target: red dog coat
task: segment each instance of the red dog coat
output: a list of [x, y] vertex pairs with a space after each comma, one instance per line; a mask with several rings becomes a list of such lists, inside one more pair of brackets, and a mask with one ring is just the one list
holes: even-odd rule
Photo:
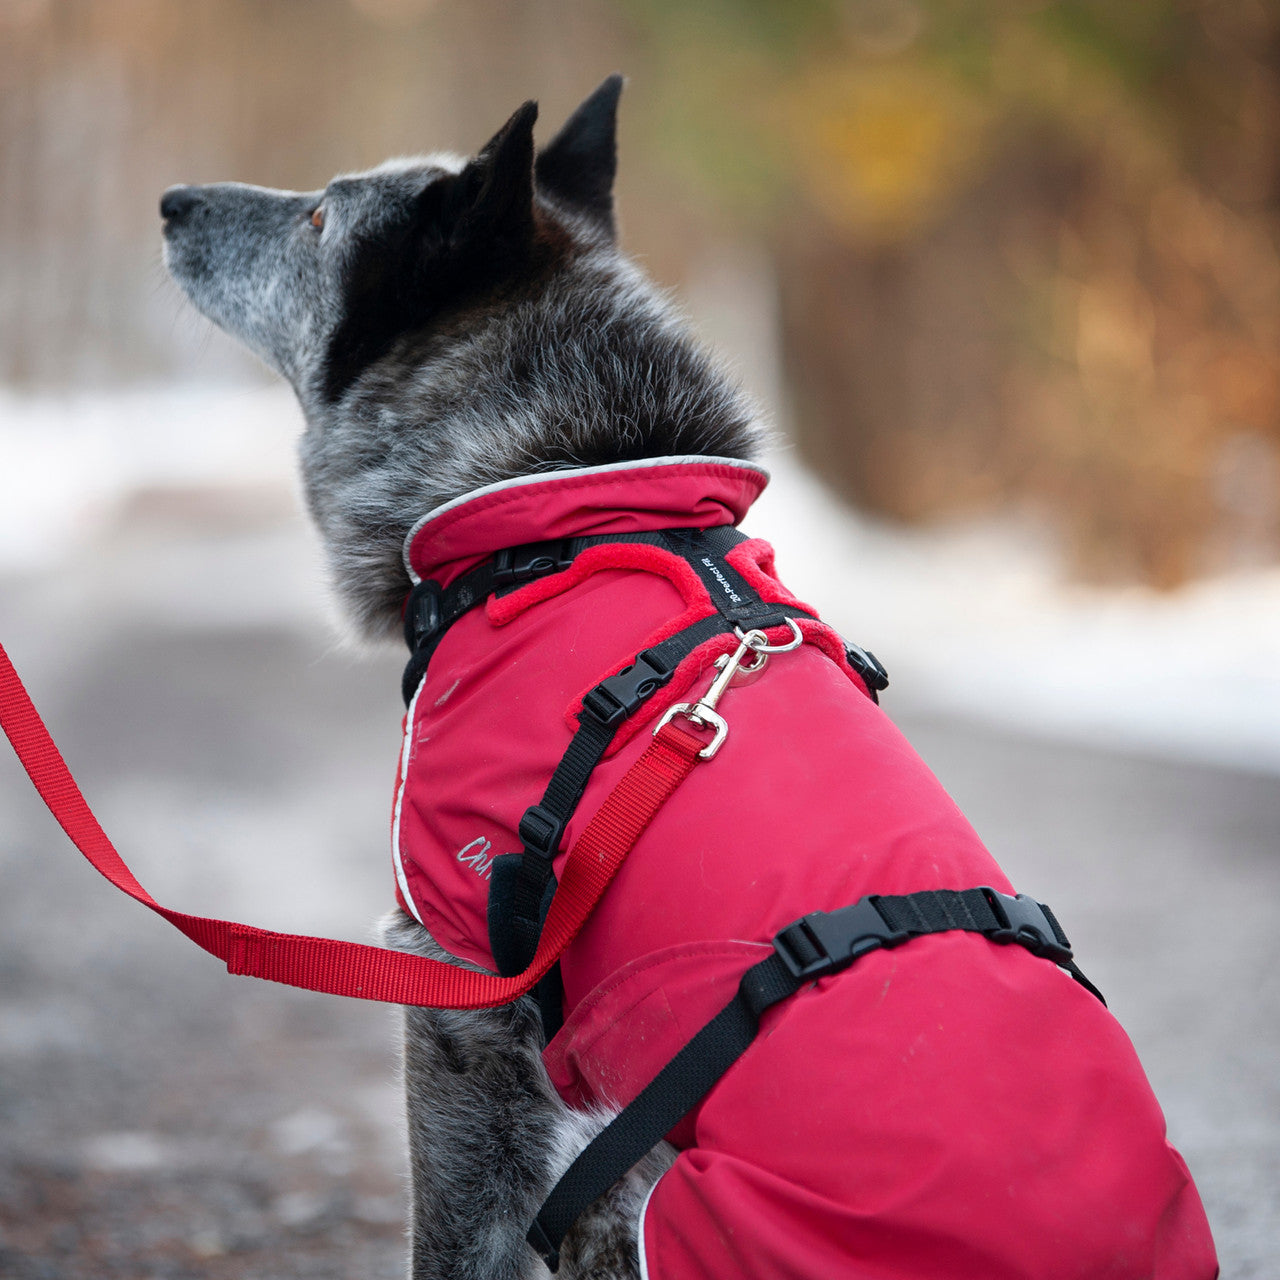
[[[641, 1222], [641, 1269], [653, 1280], [740, 1276], [883, 1280], [946, 1276], [1004, 1280], [1210, 1280], [1217, 1268], [1206, 1217], [1183, 1160], [1166, 1142], [1163, 1117], [1126, 1035], [1101, 1004], [1049, 961], [971, 934], [950, 932], [872, 954], [767, 1011], [755, 1043], [670, 1136], [682, 1153], [652, 1191]], [[693, 774], [655, 818], [562, 962], [567, 1021], [544, 1055], [555, 1086], [571, 1106], [624, 1105], [726, 1001], [776, 932], [806, 912], [838, 909], [867, 894], [1010, 886], [958, 809], [846, 665], [838, 639], [819, 623], [802, 623], [807, 644], [773, 659], [755, 682], [730, 687], [719, 707], [731, 729], [722, 751]], [[521, 849], [516, 827], [565, 752], [582, 694], [645, 648], [715, 610], [689, 563], [652, 545], [614, 544], [584, 550], [570, 568], [469, 611], [445, 633], [409, 709], [392, 820], [399, 901], [453, 954], [492, 968], [485, 916], [493, 857]], [[410, 535], [406, 555], [413, 575], [447, 585], [501, 548], [544, 539], [738, 523], [767, 480], [747, 464], [711, 459], [666, 459], [552, 474], [484, 489], [432, 512]], [[642, 749], [661, 710], [705, 689], [714, 657], [735, 645], [729, 635], [705, 643], [623, 729], [594, 775], [559, 847], [566, 850]], [[743, 542], [727, 558], [765, 600], [796, 603], [777, 580], [767, 544]]]

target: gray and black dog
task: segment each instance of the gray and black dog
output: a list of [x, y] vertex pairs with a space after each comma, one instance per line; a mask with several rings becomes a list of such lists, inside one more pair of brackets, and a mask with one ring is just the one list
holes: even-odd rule
[[[612, 192], [616, 166], [616, 108], [623, 80], [614, 75], [585, 100], [549, 144], [534, 153], [535, 103], [525, 103], [472, 160], [444, 154], [392, 161], [368, 172], [337, 177], [322, 191], [298, 193], [232, 183], [171, 187], [161, 199], [167, 268], [198, 309], [248, 346], [292, 384], [307, 418], [300, 450], [307, 502], [321, 532], [337, 596], [359, 635], [370, 640], [398, 635], [409, 581], [401, 555], [405, 537], [423, 513], [486, 484], [551, 470], [678, 454], [750, 458], [763, 436], [751, 404], [696, 344], [669, 302], [617, 248]], [[546, 1274], [523, 1235], [555, 1179], [609, 1116], [572, 1112], [560, 1101], [543, 1068], [538, 1010], [529, 999], [475, 1013], [408, 1010], [405, 1058], [413, 1187], [412, 1276], [494, 1280]], [[561, 1276], [612, 1278], [638, 1274], [636, 1226], [643, 1197], [670, 1157], [657, 1151], [581, 1218], [562, 1249]], [[383, 929], [389, 946], [451, 960], [419, 924], [397, 911]]]

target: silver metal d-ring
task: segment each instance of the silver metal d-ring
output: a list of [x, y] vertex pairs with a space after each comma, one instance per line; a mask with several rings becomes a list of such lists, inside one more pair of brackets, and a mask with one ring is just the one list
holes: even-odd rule
[[741, 643], [745, 644], [754, 652], [761, 654], [788, 652], [797, 648], [804, 643], [803, 633], [794, 619], [788, 618], [784, 620], [792, 632], [793, 638], [784, 644], [774, 645], [768, 643], [766, 634], [762, 630], [752, 629], [745, 633], [739, 628], [735, 627], [735, 632]]

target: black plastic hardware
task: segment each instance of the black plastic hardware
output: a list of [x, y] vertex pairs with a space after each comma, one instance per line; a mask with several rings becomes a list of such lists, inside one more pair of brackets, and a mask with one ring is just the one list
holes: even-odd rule
[[844, 644], [846, 658], [850, 666], [856, 671], [866, 684], [874, 699], [878, 702], [877, 694], [887, 688], [890, 682], [887, 671], [881, 662], [867, 649], [846, 640]]
[[669, 667], [653, 648], [639, 653], [632, 664], [598, 684], [583, 697], [583, 711], [605, 726], [615, 725], [629, 716], [651, 695], [670, 680], [674, 667]]
[[526, 810], [519, 823], [518, 831], [526, 850], [548, 860], [555, 857], [565, 824], [541, 805], [534, 805]]
[[500, 550], [493, 558], [493, 585], [499, 589], [517, 586], [571, 567], [574, 561], [572, 539], [567, 538], [527, 544], [517, 547]]
[[[996, 941], [1015, 942], [1037, 955], [1053, 959], [1070, 954], [1065, 936], [1050, 909], [1022, 895], [1012, 898], [985, 885], [965, 890], [934, 890], [905, 895], [871, 895], [835, 912], [814, 912], [794, 922], [774, 937], [774, 952], [745, 971], [734, 999], [696, 1033], [604, 1130], [592, 1140], [563, 1175], [538, 1211], [527, 1237], [554, 1271], [558, 1263], [558, 1248], [578, 1216], [697, 1104], [750, 1045], [758, 1031], [762, 1012], [799, 991], [810, 980], [848, 967], [855, 958], [877, 948], [895, 946], [917, 936], [965, 930]], [[1063, 967], [1104, 1004], [1101, 994], [1068, 958]], [[887, 919], [912, 923], [901, 931], [887, 926]]]
[[982, 891], [997, 918], [1004, 927], [986, 934], [989, 939], [998, 943], [1017, 943], [1035, 955], [1049, 959], [1060, 965], [1065, 965], [1073, 959], [1073, 952], [1064, 936], [1060, 938], [1039, 902], [1023, 894], [1011, 896], [984, 886]]
[[404, 618], [405, 640], [410, 650], [416, 652], [423, 644], [432, 639], [441, 631], [443, 619], [442, 608], [443, 593], [439, 582], [430, 579], [419, 582], [412, 590], [407, 600]]
[[875, 908], [873, 899], [867, 896], [846, 908], [831, 913], [820, 911], [802, 917], [778, 933], [773, 940], [774, 949], [793, 978], [805, 980], [840, 971], [862, 956], [876, 949], [894, 947], [908, 940], [911, 935], [906, 931], [891, 928]]

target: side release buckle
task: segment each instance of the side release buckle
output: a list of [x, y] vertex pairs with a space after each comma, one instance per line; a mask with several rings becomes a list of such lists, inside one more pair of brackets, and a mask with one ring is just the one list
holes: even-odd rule
[[406, 643], [411, 652], [416, 652], [424, 644], [436, 637], [443, 625], [443, 592], [439, 583], [428, 578], [416, 584], [410, 593], [406, 604], [404, 618], [404, 631]]
[[493, 558], [493, 584], [496, 589], [513, 588], [571, 567], [574, 561], [571, 538], [563, 538], [527, 544], [498, 551]]
[[888, 688], [890, 682], [886, 668], [872, 652], [853, 642], [844, 641], [845, 657], [851, 668], [861, 677], [871, 694], [873, 701], [878, 702], [878, 694]]
[[894, 947], [908, 940], [911, 935], [906, 931], [891, 928], [876, 909], [874, 894], [860, 899], [852, 905], [834, 912], [817, 911], [803, 917], [779, 932], [772, 941], [775, 951], [795, 979], [807, 980], [838, 972], [872, 950]]
[[996, 943], [1017, 943], [1035, 955], [1052, 960], [1056, 964], [1064, 966], [1073, 959], [1073, 952], [1068, 940], [1048, 908], [1025, 894], [1009, 895], [984, 886], [982, 891], [1002, 927], [985, 935]]
[[666, 664], [656, 649], [640, 651], [629, 666], [602, 681], [585, 694], [582, 701], [582, 710], [604, 726], [616, 725], [636, 711], [643, 702], [670, 680], [674, 669]]

